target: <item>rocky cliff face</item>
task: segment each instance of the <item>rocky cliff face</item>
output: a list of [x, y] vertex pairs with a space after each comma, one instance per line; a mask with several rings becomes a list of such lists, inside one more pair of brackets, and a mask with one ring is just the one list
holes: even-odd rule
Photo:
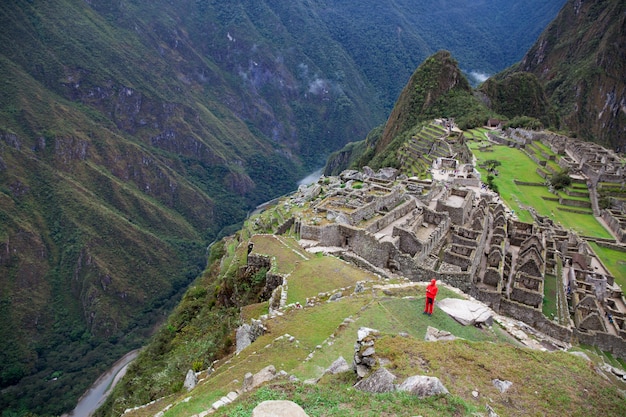
[[579, 0], [569, 0], [557, 17], [546, 29], [515, 69], [535, 74], [544, 87], [551, 102], [558, 109], [561, 127], [568, 129], [583, 139], [591, 140], [623, 152], [626, 148], [626, 54], [626, 3], [620, 0], [585, 1]]

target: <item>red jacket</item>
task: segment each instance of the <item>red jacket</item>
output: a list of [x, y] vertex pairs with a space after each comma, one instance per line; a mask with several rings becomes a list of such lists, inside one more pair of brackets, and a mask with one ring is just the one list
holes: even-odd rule
[[436, 280], [432, 279], [430, 284], [426, 287], [426, 296], [429, 298], [435, 299], [436, 296], [438, 291], [438, 288], [436, 284]]

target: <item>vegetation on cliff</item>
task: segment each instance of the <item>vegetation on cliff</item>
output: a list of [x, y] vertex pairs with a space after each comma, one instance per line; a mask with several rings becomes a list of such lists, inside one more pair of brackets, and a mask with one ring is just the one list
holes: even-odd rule
[[552, 23], [547, 27], [519, 64], [507, 71], [522, 71], [534, 74], [544, 88], [551, 104], [555, 107], [559, 118], [559, 127], [582, 139], [594, 141], [620, 152], [626, 150], [626, 115], [623, 110], [626, 99], [626, 53], [624, 47], [626, 43], [626, 3], [620, 0], [607, 0], [588, 2], [569, 0]]
[[509, 120], [522, 116], [530, 117], [539, 120], [546, 127], [553, 126], [557, 126], [557, 118], [556, 111], [549, 103], [543, 88], [536, 76], [534, 74], [522, 72], [515, 72], [502, 77], [492, 77], [487, 80], [480, 86], [479, 91], [485, 94], [488, 98], [490, 108], [495, 112], [502, 115]]

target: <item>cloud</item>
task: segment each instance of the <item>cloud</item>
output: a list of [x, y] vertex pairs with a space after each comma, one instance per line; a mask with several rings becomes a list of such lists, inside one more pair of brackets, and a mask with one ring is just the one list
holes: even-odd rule
[[318, 78], [317, 78], [309, 84], [309, 92], [316, 95], [329, 93], [328, 92], [328, 84], [325, 80]]
[[480, 71], [469, 71], [468, 75], [471, 80], [472, 84], [479, 84], [487, 80], [490, 76], [491, 75]]

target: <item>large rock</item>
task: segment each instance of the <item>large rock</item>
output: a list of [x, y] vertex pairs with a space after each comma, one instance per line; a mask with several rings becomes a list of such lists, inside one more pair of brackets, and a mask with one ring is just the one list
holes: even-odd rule
[[428, 326], [425, 336], [425, 341], [449, 341], [454, 340], [457, 338], [448, 331], [440, 330], [430, 326]]
[[236, 353], [240, 352], [254, 342], [257, 338], [265, 333], [266, 329], [260, 320], [252, 319], [251, 324], [244, 324], [237, 329], [236, 334]]
[[505, 380], [496, 379], [492, 380], [494, 387], [495, 387], [502, 393], [506, 392], [512, 385], [513, 384], [511, 381]]
[[279, 400], [274, 400], [270, 401], [265, 401], [256, 406], [252, 412], [252, 417], [308, 417], [305, 411], [297, 404], [291, 401]]
[[252, 373], [248, 373], [244, 376], [244, 380], [242, 388], [243, 392], [248, 392], [264, 383], [273, 379], [276, 375], [276, 370], [273, 365], [269, 365], [253, 375]]
[[381, 393], [394, 391], [396, 389], [394, 383], [396, 376], [394, 375], [385, 368], [381, 367], [368, 377], [357, 382], [354, 386], [357, 389], [361, 391], [373, 393]]
[[491, 325], [493, 318], [493, 314], [491, 309], [480, 302], [460, 299], [447, 298], [437, 302], [437, 307], [444, 311], [460, 323], [464, 325], [474, 325], [484, 323]]
[[190, 369], [187, 373], [185, 379], [183, 387], [188, 391], [192, 390], [197, 385], [198, 381], [198, 379], [194, 371]]
[[326, 373], [335, 374], [341, 373], [345, 372], [350, 371], [350, 367], [346, 360], [341, 356], [336, 360], [331, 364], [331, 365], [326, 371]]
[[398, 390], [408, 392], [421, 398], [442, 394], [448, 394], [449, 392], [437, 377], [419, 376], [408, 377], [404, 382], [397, 387]]

